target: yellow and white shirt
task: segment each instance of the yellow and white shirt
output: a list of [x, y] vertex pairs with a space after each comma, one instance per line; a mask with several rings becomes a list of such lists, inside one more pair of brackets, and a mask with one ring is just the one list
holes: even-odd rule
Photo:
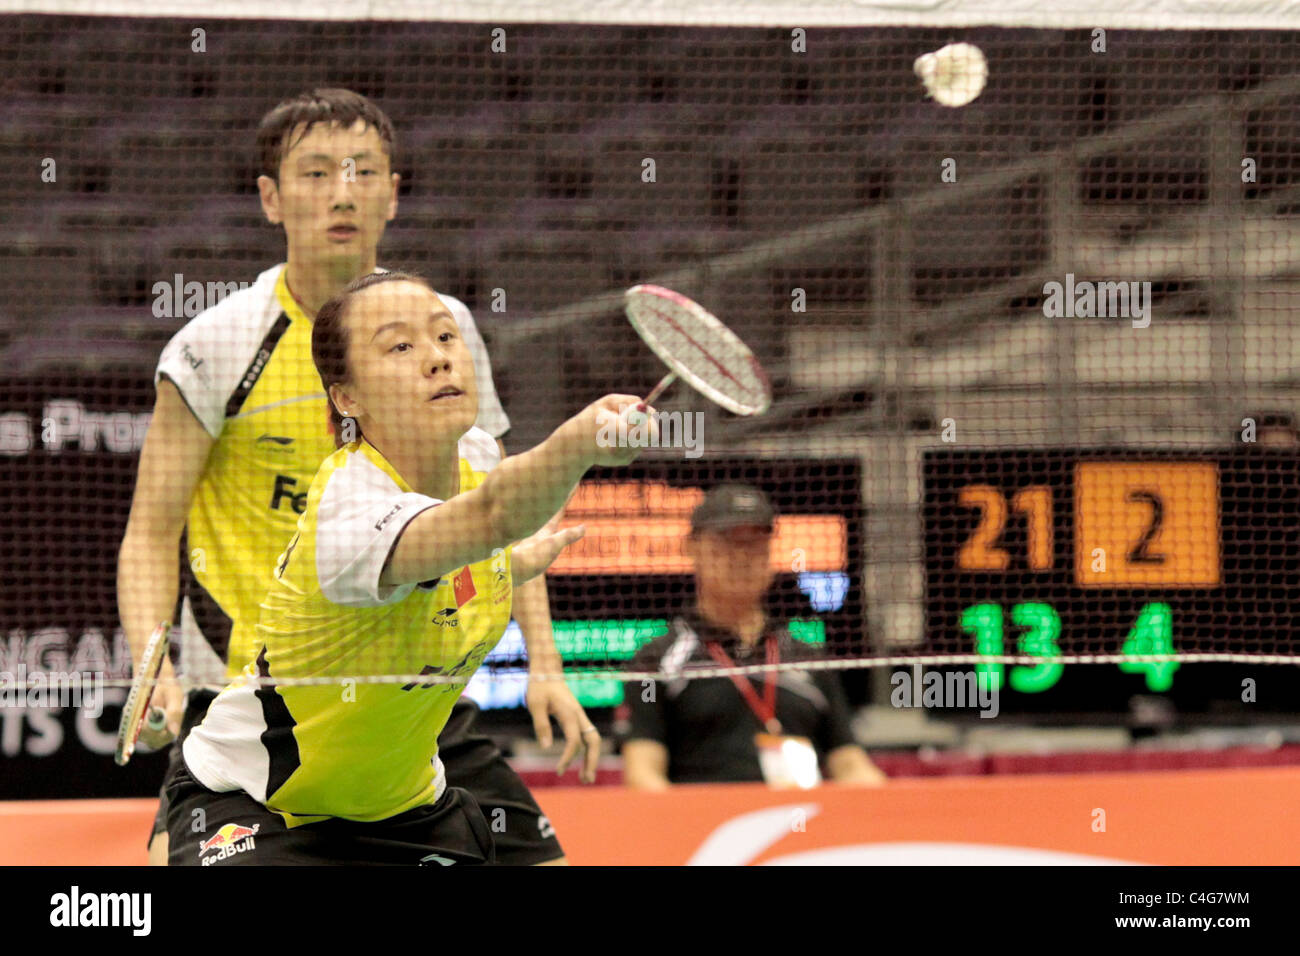
[[[181, 597], [174, 639], [180, 646], [180, 673], [192, 683], [218, 689], [252, 660], [258, 643], [252, 629], [257, 620], [258, 605], [272, 584], [272, 571], [307, 504], [307, 490], [322, 461], [336, 450], [329, 430], [327, 402], [311, 357], [311, 323], [286, 288], [284, 264], [264, 271], [251, 286], [234, 293], [195, 317], [174, 336], [160, 357], [154, 380], [169, 379], [216, 443], [191, 501], [181, 566]], [[510, 428], [494, 389], [488, 356], [469, 309], [454, 297], [438, 294], [451, 311], [474, 360], [479, 398], [478, 425], [496, 438]]]
[[[469, 678], [505, 632], [510, 617], [512, 593], [509, 547], [432, 581], [382, 588], [380, 575], [402, 532], [418, 514], [442, 502], [413, 491], [377, 450], [363, 439], [340, 448], [324, 462], [308, 490], [296, 533], [280, 556], [255, 629], [260, 649], [246, 673], [267, 678], [328, 678], [323, 684], [257, 687], [238, 679], [219, 695], [184, 744], [185, 763], [198, 781], [215, 792], [243, 790], [294, 826], [328, 817], [376, 822], [438, 800], [445, 786], [436, 740], [466, 683], [369, 683], [355, 679], [379, 675], [436, 675]], [[460, 492], [476, 488], [500, 459], [494, 440], [474, 427], [459, 441]]]

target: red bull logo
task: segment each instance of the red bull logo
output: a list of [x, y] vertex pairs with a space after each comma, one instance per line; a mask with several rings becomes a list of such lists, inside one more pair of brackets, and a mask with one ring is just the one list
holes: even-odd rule
[[[233, 823], [224, 824], [212, 837], [200, 843], [200, 856], [205, 866], [238, 853], [249, 851], [255, 848], [255, 836], [260, 828], [260, 824], [255, 824], [251, 828]], [[217, 850], [212, 856], [207, 856], [208, 850]]]

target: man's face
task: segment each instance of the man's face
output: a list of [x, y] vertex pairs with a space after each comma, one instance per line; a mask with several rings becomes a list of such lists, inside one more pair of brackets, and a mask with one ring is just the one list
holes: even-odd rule
[[269, 221], [284, 224], [291, 258], [324, 267], [359, 268], [372, 261], [386, 225], [396, 215], [398, 175], [391, 173], [389, 159], [377, 130], [360, 119], [348, 130], [336, 124], [318, 123], [303, 137], [301, 125], [286, 137], [292, 145], [282, 158], [278, 183], [265, 175], [258, 179], [263, 207]]
[[331, 396], [343, 414], [356, 417], [364, 434], [375, 441], [416, 438], [436, 442], [459, 439], [473, 424], [477, 415], [477, 390], [472, 359], [453, 316], [437, 296], [418, 282], [385, 282], [356, 294], [349, 304], [345, 318], [348, 331], [348, 360], [353, 382], [331, 387]]
[[735, 602], [760, 600], [773, 580], [770, 557], [773, 534], [764, 527], [743, 526], [724, 530], [704, 530], [687, 539], [686, 551], [694, 563], [699, 595]]

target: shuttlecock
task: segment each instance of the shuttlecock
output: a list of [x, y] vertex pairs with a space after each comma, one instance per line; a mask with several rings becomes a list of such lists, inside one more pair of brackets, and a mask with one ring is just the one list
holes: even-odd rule
[[925, 54], [917, 58], [914, 64], [914, 71], [924, 84], [930, 96], [939, 104], [950, 107], [960, 107], [972, 102], [982, 92], [988, 77], [987, 61], [982, 51], [976, 46], [966, 43], [949, 44], [935, 52]]

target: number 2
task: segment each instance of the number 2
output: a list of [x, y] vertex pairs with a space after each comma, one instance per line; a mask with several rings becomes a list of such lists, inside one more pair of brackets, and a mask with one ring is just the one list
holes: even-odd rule
[[1130, 564], [1164, 564], [1166, 559], [1165, 554], [1150, 554], [1147, 550], [1154, 539], [1159, 533], [1163, 522], [1164, 511], [1163, 500], [1158, 493], [1148, 490], [1135, 490], [1128, 493], [1125, 499], [1130, 502], [1144, 502], [1150, 505], [1152, 510], [1150, 522], [1135, 545], [1128, 553], [1127, 559]]

